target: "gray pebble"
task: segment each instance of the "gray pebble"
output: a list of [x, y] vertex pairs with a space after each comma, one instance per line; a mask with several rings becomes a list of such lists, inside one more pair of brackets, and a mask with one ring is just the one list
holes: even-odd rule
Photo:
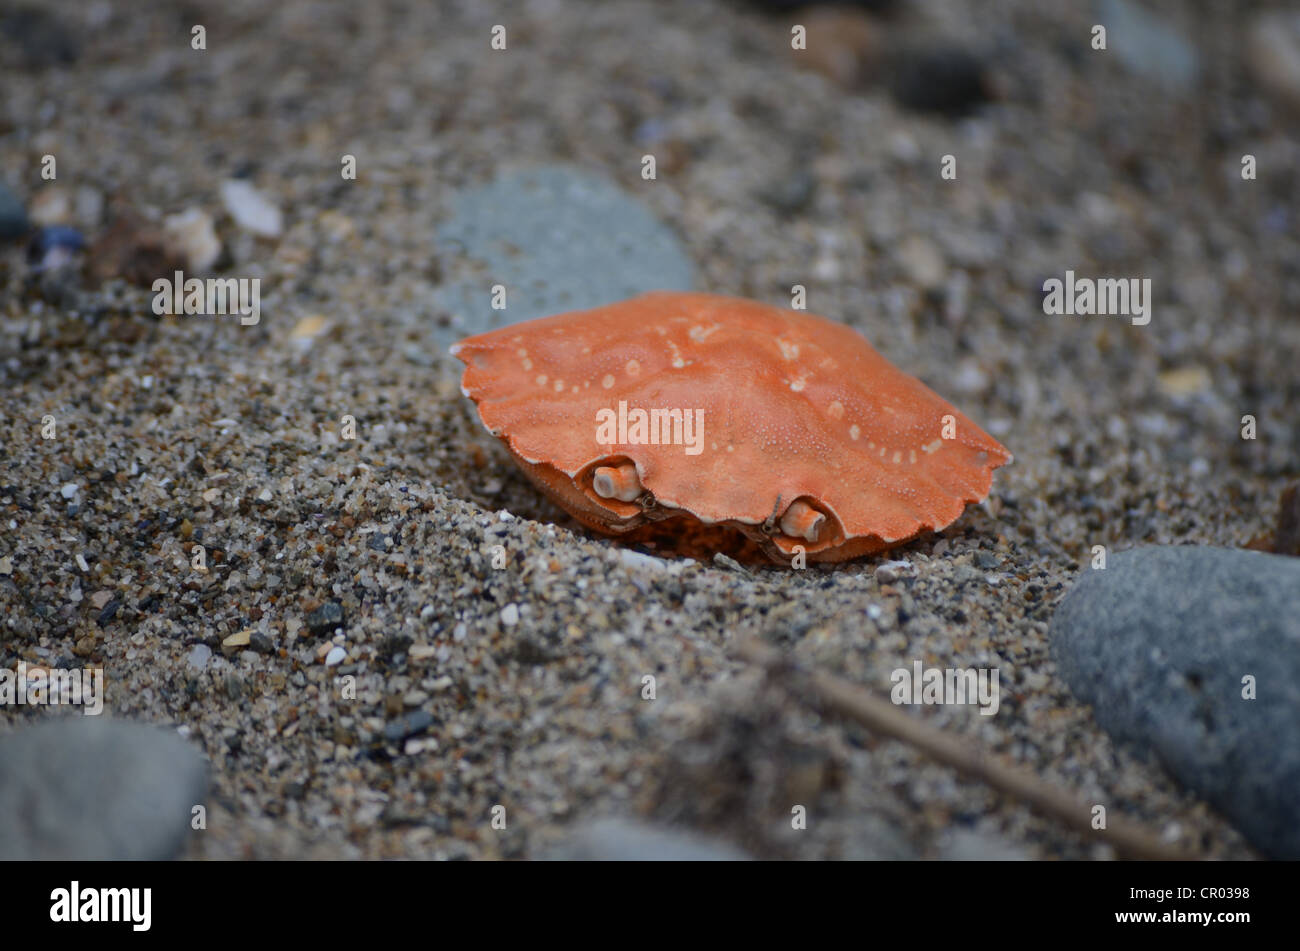
[[970, 829], [955, 829], [950, 831], [942, 838], [939, 848], [938, 858], [945, 861], [1024, 861], [1030, 859], [1029, 855], [1017, 845], [999, 836]]
[[664, 572], [668, 564], [662, 559], [626, 548], [620, 548], [617, 553], [621, 561], [626, 567], [643, 569], [652, 572]]
[[206, 791], [206, 764], [195, 748], [173, 732], [150, 725], [78, 716], [39, 724], [0, 738], [0, 860], [165, 860], [177, 857], [184, 844], [193, 806], [202, 804]]
[[323, 604], [308, 615], [306, 622], [308, 628], [311, 633], [319, 636], [330, 634], [337, 628], [343, 626], [344, 618], [342, 607], [338, 602], [331, 601]]
[[8, 188], [0, 182], [0, 240], [5, 240], [21, 237], [27, 232], [30, 226], [22, 201]]
[[567, 840], [550, 850], [543, 858], [553, 860], [588, 861], [746, 861], [749, 856], [730, 845], [705, 838], [692, 832], [622, 819], [607, 818], [594, 821], [574, 831]]
[[1256, 14], [1246, 31], [1245, 62], [1256, 82], [1279, 99], [1293, 107], [1300, 107], [1300, 11], [1279, 9]]
[[[478, 333], [523, 320], [611, 303], [651, 290], [689, 290], [693, 284], [693, 267], [676, 236], [639, 202], [611, 183], [567, 166], [546, 166], [506, 175], [481, 188], [464, 191], [455, 198], [453, 214], [437, 228], [437, 242], [446, 264], [454, 269], [447, 284], [436, 293], [439, 306], [450, 312], [457, 335]], [[506, 309], [493, 310], [491, 287], [497, 283], [506, 287]]]
[[888, 561], [880, 563], [875, 569], [874, 576], [880, 584], [892, 584], [901, 578], [908, 566], [905, 562]]
[[811, 204], [817, 188], [817, 181], [810, 169], [798, 166], [775, 180], [759, 192], [759, 197], [777, 211], [787, 215], [792, 215], [801, 212]]
[[[1151, 547], [1113, 554], [1106, 569], [1085, 571], [1055, 613], [1051, 626], [1052, 647], [1061, 673], [1076, 695], [1093, 705], [1100, 724], [1117, 737], [1154, 751], [1175, 777], [1223, 811], [1259, 849], [1277, 858], [1300, 859], [1300, 559], [1243, 550], [1188, 547]], [[1257, 699], [1243, 698], [1245, 677], [1254, 678]]]
[[206, 665], [212, 656], [212, 651], [207, 645], [201, 644], [196, 644], [187, 657], [187, 662], [189, 666], [197, 670], [202, 670]]
[[434, 715], [423, 709], [409, 712], [387, 723], [384, 728], [384, 738], [391, 742], [397, 742], [404, 739], [425, 732], [435, 721]]
[[1194, 47], [1159, 17], [1129, 0], [1101, 0], [1097, 5], [1099, 22], [1107, 26], [1107, 48], [1134, 74], [1176, 90], [1185, 90], [1193, 84], [1199, 71], [1198, 57]]
[[96, 619], [98, 625], [102, 627], [112, 622], [122, 605], [122, 600], [114, 598], [113, 600], [109, 601], [99, 613]]
[[78, 59], [80, 50], [75, 31], [60, 18], [36, 5], [5, 4], [6, 8], [0, 16], [0, 33], [21, 56], [21, 63], [26, 69], [39, 70], [72, 64]]

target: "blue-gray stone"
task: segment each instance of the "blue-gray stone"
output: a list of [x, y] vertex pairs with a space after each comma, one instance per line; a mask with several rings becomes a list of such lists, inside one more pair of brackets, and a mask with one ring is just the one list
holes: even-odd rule
[[565, 841], [553, 846], [540, 857], [546, 860], [579, 861], [745, 861], [750, 857], [729, 844], [703, 837], [691, 831], [616, 818], [605, 818], [595, 820], [572, 831]]
[[[447, 282], [436, 291], [436, 305], [451, 315], [451, 327], [442, 333], [448, 342], [529, 319], [607, 304], [651, 290], [691, 290], [694, 281], [692, 264], [674, 233], [637, 200], [608, 181], [565, 166], [543, 166], [505, 175], [485, 186], [461, 192], [452, 201], [452, 215], [437, 228], [437, 250]], [[491, 288], [498, 283], [506, 289], [505, 310], [493, 310]]]
[[[1173, 775], [1224, 813], [1261, 851], [1278, 858], [1300, 859], [1300, 559], [1245, 550], [1195, 547], [1149, 547], [1114, 554], [1105, 569], [1085, 571], [1055, 613], [1051, 625], [1052, 650], [1062, 675], [1077, 696], [1094, 706], [1098, 722], [1113, 735], [1154, 753]], [[1245, 698], [1251, 682], [1256, 699]]]
[[[1179, 92], [1190, 88], [1199, 74], [1199, 59], [1195, 46], [1155, 15], [1129, 0], [1099, 0], [1097, 7], [1098, 22], [1106, 27], [1107, 48], [1132, 73]], [[1092, 55], [1107, 55], [1099, 51]]]
[[385, 739], [391, 742], [398, 742], [404, 739], [423, 733], [436, 722], [432, 714], [424, 710], [415, 710], [398, 717], [386, 724], [383, 731]]
[[37, 5], [6, 4], [0, 12], [0, 36], [4, 37], [20, 57], [24, 68], [37, 70], [74, 63], [79, 57], [80, 45], [73, 30], [60, 18]]
[[0, 240], [14, 239], [25, 235], [29, 228], [29, 222], [22, 201], [8, 188], [0, 182]]
[[193, 807], [204, 803], [207, 785], [206, 763], [197, 750], [173, 731], [142, 724], [112, 720], [102, 716], [71, 715], [43, 722], [0, 737], [0, 860], [167, 860], [179, 855], [190, 829]]

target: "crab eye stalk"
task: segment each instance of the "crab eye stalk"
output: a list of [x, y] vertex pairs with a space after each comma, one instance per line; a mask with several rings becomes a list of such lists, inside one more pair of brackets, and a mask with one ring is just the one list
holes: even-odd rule
[[593, 481], [593, 489], [601, 498], [614, 499], [625, 502], [635, 502], [645, 490], [638, 477], [635, 463], [625, 462], [616, 467], [600, 467], [595, 470]]
[[816, 543], [826, 519], [825, 514], [801, 500], [795, 500], [781, 517], [780, 524], [782, 532], [791, 537], [801, 538]]

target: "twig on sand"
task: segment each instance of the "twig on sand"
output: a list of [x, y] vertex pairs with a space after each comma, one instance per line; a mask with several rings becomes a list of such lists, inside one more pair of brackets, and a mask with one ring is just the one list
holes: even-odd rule
[[1129, 858], [1153, 860], [1186, 860], [1200, 857], [1179, 847], [1162, 842], [1148, 829], [1116, 815], [1108, 815], [1106, 829], [1093, 829], [1091, 808], [1066, 791], [1045, 782], [1032, 773], [991, 758], [976, 743], [935, 728], [849, 682], [824, 671], [804, 670], [794, 665], [787, 655], [749, 636], [738, 640], [733, 650], [737, 657], [762, 667], [771, 675], [782, 675], [790, 685], [823, 708], [860, 723], [872, 731], [910, 744], [942, 763], [977, 778], [1073, 828], [1111, 844], [1119, 854]]

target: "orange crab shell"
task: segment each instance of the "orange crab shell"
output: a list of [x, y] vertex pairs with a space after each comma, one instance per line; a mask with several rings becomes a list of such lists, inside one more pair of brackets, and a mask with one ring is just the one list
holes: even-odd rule
[[[946, 526], [988, 494], [993, 471], [1013, 458], [1005, 448], [922, 383], [892, 366], [853, 330], [821, 317], [742, 299], [695, 293], [653, 292], [611, 305], [524, 322], [463, 340], [450, 351], [466, 364], [461, 391], [476, 403], [484, 427], [504, 441], [523, 470], [553, 500], [590, 528], [621, 535], [654, 520], [689, 515], [705, 526], [742, 531], [779, 564], [803, 550], [809, 560], [837, 561], [877, 552]], [[621, 402], [633, 409], [703, 410], [703, 440], [694, 456], [681, 444], [598, 441], [598, 413], [618, 410]], [[632, 503], [604, 497], [592, 489], [595, 469], [630, 461], [646, 494]], [[779, 518], [798, 500], [827, 517], [815, 541], [783, 534]]]

